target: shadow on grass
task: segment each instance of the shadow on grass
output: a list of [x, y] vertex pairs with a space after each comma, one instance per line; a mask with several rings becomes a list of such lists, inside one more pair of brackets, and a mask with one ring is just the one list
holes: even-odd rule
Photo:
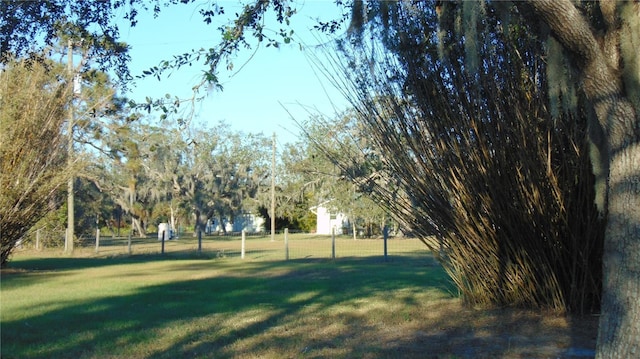
[[143, 262], [149, 261], [149, 256], [130, 256], [122, 254], [121, 255], [97, 258], [50, 257], [44, 258], [36, 257], [24, 258], [20, 258], [12, 261], [8, 269], [31, 271], [57, 271], [78, 270], [91, 268]]
[[[14, 264], [27, 269], [77, 269], [160, 260], [172, 261], [166, 269], [186, 274], [184, 280], [152, 285], [141, 285], [131, 294], [67, 302], [43, 314], [31, 316], [19, 321], [2, 321], [2, 358], [74, 358], [91, 357], [156, 358], [196, 357], [209, 358], [262, 357], [266, 358], [297, 357], [321, 358], [374, 357], [423, 358], [455, 355], [459, 357], [508, 356], [516, 345], [530, 345], [521, 338], [536, 337], [544, 327], [540, 317], [523, 312], [475, 311], [464, 309], [449, 295], [454, 289], [432, 257], [413, 257], [400, 261], [385, 262], [379, 258], [353, 257], [335, 261], [324, 259], [274, 262], [256, 261], [236, 265], [237, 261], [197, 260], [154, 255], [104, 259], [45, 259], [20, 261]], [[3, 276], [3, 285], [18, 286], [25, 280], [21, 274]], [[212, 277], [198, 278], [214, 267], [225, 267], [234, 269]], [[557, 332], [542, 340], [550, 342], [557, 340]], [[524, 320], [528, 323], [524, 331], [518, 327]]]
[[[240, 258], [241, 254], [240, 250], [230, 249], [211, 249], [207, 248], [198, 253], [197, 248], [178, 249], [178, 250], [167, 248], [164, 254], [161, 254], [160, 247], [150, 250], [147, 248], [141, 251], [138, 247], [131, 255], [125, 252], [110, 253], [106, 252], [101, 252], [100, 256], [83, 258], [62, 256], [56, 257], [23, 257], [17, 258], [11, 261], [8, 268], [2, 270], [3, 277], [24, 272], [55, 272], [103, 267], [166, 260], [206, 260], [226, 258]], [[253, 249], [247, 253], [255, 257], [259, 257], [263, 255], [269, 254], [273, 251], [267, 250], [257, 250]], [[51, 276], [55, 273], [49, 273]]]

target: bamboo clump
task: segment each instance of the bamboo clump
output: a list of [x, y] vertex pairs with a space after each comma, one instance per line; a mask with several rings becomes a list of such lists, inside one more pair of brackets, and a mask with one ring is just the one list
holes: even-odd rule
[[[493, 32], [490, 38], [481, 40], [477, 56], [478, 71], [471, 73], [465, 67], [465, 47], [460, 42], [447, 47], [449, 60], [436, 58], [441, 51], [427, 49], [418, 56], [403, 54], [399, 44], [394, 54], [373, 41], [348, 48], [343, 44], [341, 57], [330, 61], [341, 75], [334, 78], [337, 87], [342, 89], [354, 107], [350, 115], [358, 122], [367, 144], [357, 154], [345, 148], [341, 157], [334, 159], [356, 183], [388, 209], [389, 213], [420, 237], [438, 255], [467, 304], [474, 306], [514, 306], [548, 308], [562, 311], [585, 312], [598, 309], [602, 277], [600, 271], [604, 228], [594, 202], [594, 181], [588, 151], [586, 113], [574, 111], [550, 114], [546, 64], [538, 56], [544, 49], [535, 39], [512, 39], [505, 33]], [[369, 169], [367, 173], [352, 171], [354, 167]], [[366, 157], [367, 167], [360, 164]]]

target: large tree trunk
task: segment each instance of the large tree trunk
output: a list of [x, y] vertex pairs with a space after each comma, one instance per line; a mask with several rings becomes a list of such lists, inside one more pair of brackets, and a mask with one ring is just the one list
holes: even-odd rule
[[631, 358], [640, 356], [640, 170], [640, 143], [636, 142], [613, 155], [610, 164], [608, 220], [605, 237], [602, 309], [598, 338], [598, 358]]
[[170, 227], [174, 234], [176, 234], [177, 233], [176, 228], [176, 222], [175, 213], [173, 205], [173, 201], [171, 201], [170, 206]]
[[198, 232], [202, 233], [205, 232], [208, 218], [199, 208], [196, 208], [194, 213], [195, 217], [195, 221], [193, 237], [195, 238], [198, 237]]
[[[554, 36], [571, 55], [582, 74], [584, 91], [593, 104], [599, 123], [604, 133], [606, 146], [605, 150], [609, 171], [607, 190], [607, 204], [605, 210], [607, 217], [603, 263], [603, 299], [597, 346], [597, 358], [630, 358], [640, 356], [640, 275], [640, 123], [637, 112], [624, 89], [618, 68], [620, 61], [619, 35], [620, 27], [619, 12], [614, 1], [602, 1], [600, 6], [607, 32], [598, 40], [583, 15], [570, 0], [539, 0], [529, 2], [536, 12], [551, 29]], [[626, 59], [629, 65], [638, 59]], [[640, 17], [640, 13], [633, 16]]]

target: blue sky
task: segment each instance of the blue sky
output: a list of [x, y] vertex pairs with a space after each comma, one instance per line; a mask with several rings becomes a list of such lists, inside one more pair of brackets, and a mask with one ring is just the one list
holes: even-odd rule
[[[305, 107], [314, 109], [327, 115], [346, 108], [346, 101], [321, 74], [316, 75], [305, 54], [311, 52], [314, 46], [319, 43], [315, 31], [310, 30], [316, 18], [327, 20], [339, 17], [335, 4], [331, 1], [312, 1], [306, 0], [298, 6], [299, 12], [292, 20], [296, 41], [305, 43], [303, 51], [298, 44], [284, 45], [279, 49], [261, 45], [253, 55], [255, 49], [245, 50], [235, 59], [233, 72], [222, 69], [218, 74], [224, 91], [210, 91], [205, 99], [196, 108], [195, 122], [213, 125], [221, 120], [229, 123], [234, 130], [255, 133], [263, 133], [269, 137], [275, 131], [280, 143], [294, 142], [297, 138], [298, 129], [287, 110], [300, 122], [309, 117]], [[178, 5], [165, 9], [156, 20], [149, 14], [141, 14], [137, 27], [122, 26], [120, 39], [130, 44], [132, 61], [130, 67], [134, 76], [164, 60], [193, 49], [208, 48], [218, 43], [220, 34], [217, 28], [229, 18], [222, 17], [210, 25], [205, 25], [197, 11], [199, 4]], [[128, 97], [142, 102], [146, 96], [156, 98], [163, 97], [166, 93], [183, 98], [192, 97], [191, 88], [198, 83], [204, 66], [195, 63], [193, 67], [183, 67], [168, 78], [138, 80]], [[241, 8], [238, 1], [218, 1], [229, 17]], [[266, 27], [277, 31], [281, 25], [267, 19]]]

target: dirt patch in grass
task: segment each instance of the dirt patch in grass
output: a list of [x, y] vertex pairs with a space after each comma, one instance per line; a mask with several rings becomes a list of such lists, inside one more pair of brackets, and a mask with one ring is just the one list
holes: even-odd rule
[[456, 357], [471, 358], [564, 358], [593, 357], [597, 331], [598, 318], [594, 316], [574, 317], [570, 318], [556, 314], [514, 309], [478, 310], [463, 308], [458, 301], [443, 301], [424, 308], [430, 312], [422, 321], [398, 325], [378, 333], [372, 340], [381, 342], [381, 352], [390, 356], [424, 358]]
[[317, 358], [542, 358], [594, 358], [598, 318], [594, 316], [570, 317], [556, 314], [517, 309], [476, 310], [464, 308], [457, 299], [447, 299], [408, 308], [372, 308], [360, 310], [349, 308], [320, 316], [313, 315], [314, 309], [303, 319], [289, 321], [285, 320], [267, 330], [261, 338], [241, 339], [229, 348], [234, 355], [250, 357], [259, 351], [260, 357]]

